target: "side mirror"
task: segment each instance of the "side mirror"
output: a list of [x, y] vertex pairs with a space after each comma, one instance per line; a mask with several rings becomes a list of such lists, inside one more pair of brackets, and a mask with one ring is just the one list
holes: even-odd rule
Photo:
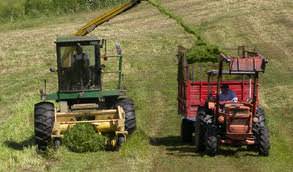
[[44, 89], [40, 89], [39, 92], [41, 96], [44, 95]]
[[42, 101], [45, 101], [46, 99], [46, 87], [47, 83], [46, 85], [47, 81], [45, 79], [44, 82], [44, 88], [39, 90], [40, 92], [40, 96]]
[[51, 71], [49, 72], [57, 72], [57, 69], [53, 67], [52, 66], [49, 70]]
[[106, 61], [108, 60], [108, 58], [106, 54], [105, 54], [103, 55], [102, 56], [103, 60]]
[[119, 42], [116, 42], [115, 44], [116, 52], [118, 56], [122, 56], [122, 51], [121, 46]]

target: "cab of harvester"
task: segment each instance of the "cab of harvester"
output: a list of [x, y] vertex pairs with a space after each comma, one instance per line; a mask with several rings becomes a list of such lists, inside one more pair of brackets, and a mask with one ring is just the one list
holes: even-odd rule
[[225, 144], [227, 145], [240, 146], [245, 145], [257, 148], [260, 155], [267, 156], [269, 152], [270, 145], [269, 141], [268, 130], [265, 124], [265, 119], [264, 112], [260, 107], [258, 98], [259, 80], [259, 73], [263, 73], [267, 62], [265, 58], [258, 53], [245, 51], [244, 55], [239, 57], [231, 57], [221, 54], [219, 62], [219, 70], [212, 70], [208, 72], [208, 80], [207, 87], [208, 95], [206, 101], [205, 106], [199, 107], [197, 118], [199, 122], [195, 129], [198, 134], [196, 141], [196, 145], [199, 150], [205, 150], [207, 154], [213, 156], [217, 153], [219, 145]]
[[57, 58], [58, 72], [59, 88], [59, 92], [70, 92], [83, 90], [101, 90], [101, 73], [102, 69], [101, 65], [100, 50], [102, 47], [102, 41], [96, 38], [86, 37], [73, 37], [69, 38], [58, 38], [56, 42]]
[[[117, 58], [115, 59], [119, 65], [115, 71], [111, 71], [112, 73], [116, 73], [116, 84], [114, 89], [121, 89], [122, 69], [122, 56], [120, 46], [116, 47], [117, 49], [117, 55], [111, 56], [107, 56], [106, 47], [106, 40], [100, 40], [95, 37], [75, 37], [65, 37], [57, 38], [56, 42], [57, 62], [58, 70], [57, 68], [58, 76], [58, 93], [71, 93], [83, 91], [84, 92], [95, 92], [104, 90], [102, 86], [102, 78], [109, 72], [103, 72], [104, 68], [108, 67], [102, 62], [106, 62], [108, 58]], [[105, 48], [105, 51], [103, 55], [101, 54], [102, 48]]]
[[114, 148], [119, 147], [125, 140], [127, 135], [135, 129], [136, 123], [134, 104], [132, 100], [126, 97], [125, 92], [122, 88], [122, 51], [119, 44], [116, 44], [116, 55], [107, 55], [106, 44], [106, 40], [100, 40], [95, 37], [82, 36], [84, 37], [72, 36], [74, 37], [65, 37], [57, 38], [56, 42], [57, 70], [51, 69], [51, 72], [57, 72], [58, 78], [58, 92], [47, 94], [46, 87], [41, 93], [41, 102], [35, 105], [35, 139], [39, 149], [46, 149], [52, 140], [54, 144], [59, 145], [65, 131], [76, 124], [83, 123], [91, 123], [95, 128], [97, 133], [109, 136], [108, 144]]

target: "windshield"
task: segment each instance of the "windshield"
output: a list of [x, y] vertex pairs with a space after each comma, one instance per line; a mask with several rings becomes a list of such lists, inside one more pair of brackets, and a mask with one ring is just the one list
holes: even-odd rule
[[95, 47], [91, 45], [81, 46], [82, 45], [79, 45], [75, 46], [65, 46], [60, 48], [61, 54], [61, 62], [62, 68], [69, 68], [75, 65], [77, 61], [82, 60], [87, 61], [89, 66], [94, 66], [95, 64]]
[[88, 89], [100, 89], [99, 78], [100, 78], [99, 73], [99, 62], [96, 57], [96, 45], [82, 45], [78, 44], [73, 46], [62, 46], [58, 47], [59, 51], [58, 50], [59, 64], [59, 85], [61, 91], [74, 91]]

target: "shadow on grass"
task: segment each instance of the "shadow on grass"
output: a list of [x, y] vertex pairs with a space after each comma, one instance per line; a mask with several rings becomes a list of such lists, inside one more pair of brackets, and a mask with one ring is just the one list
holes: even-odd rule
[[150, 140], [150, 144], [154, 146], [165, 146], [168, 155], [181, 156], [202, 156], [202, 155], [195, 152], [195, 147], [191, 144], [193, 143], [183, 143], [180, 136], [168, 136], [164, 137], [151, 137]]
[[[167, 155], [182, 156], [188, 156], [201, 157], [207, 154], [203, 153], [205, 152], [197, 153], [195, 147], [192, 143], [183, 143], [180, 136], [167, 136], [165, 137], [150, 137], [150, 144], [154, 146], [165, 146], [166, 148]], [[219, 150], [218, 151], [217, 156], [234, 157], [249, 156], [253, 157], [257, 157], [258, 155], [255, 150], [249, 150], [245, 147], [237, 147], [221, 146]]]
[[25, 140], [19, 142], [11, 140], [7, 140], [4, 142], [4, 146], [5, 145], [9, 148], [16, 150], [24, 150], [25, 148], [29, 148], [33, 146], [35, 144], [34, 141], [34, 137], [32, 136], [30, 137]]
[[258, 156], [258, 155], [255, 150], [250, 150], [245, 147], [233, 147], [223, 146], [218, 150], [218, 154], [216, 155], [228, 156], [226, 157], [232, 156], [236, 157], [247, 156], [255, 157]]

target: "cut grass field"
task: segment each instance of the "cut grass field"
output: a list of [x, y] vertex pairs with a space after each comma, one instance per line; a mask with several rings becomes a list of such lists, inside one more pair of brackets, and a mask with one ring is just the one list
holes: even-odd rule
[[[127, 141], [120, 152], [73, 153], [62, 147], [56, 152], [50, 151], [45, 155], [37, 154], [33, 142], [33, 104], [39, 101], [38, 91], [41, 86], [41, 79], [49, 78], [49, 91], [56, 89], [56, 75], [48, 73], [48, 67], [55, 66], [54, 41], [57, 35], [69, 34], [100, 12], [77, 15], [71, 22], [70, 17], [56, 18], [57, 22], [47, 22], [22, 29], [21, 28], [0, 32], [2, 40], [0, 47], [0, 158], [0, 171], [16, 171], [20, 170], [35, 171], [222, 171], [293, 171], [293, 115], [292, 111], [293, 97], [293, 67], [292, 63], [293, 47], [293, 3], [288, 0], [267, 1], [263, 0], [231, 1], [226, 0], [216, 1], [190, 0], [183, 1], [177, 0], [152, 0], [181, 20], [176, 21], [168, 17], [145, 1], [135, 8], [98, 28], [91, 34], [111, 41], [109, 46], [113, 46], [115, 41], [119, 40], [124, 51], [125, 84], [128, 90], [128, 95], [133, 98], [136, 104], [138, 129]], [[192, 146], [181, 144], [179, 134], [180, 118], [177, 114], [176, 96], [177, 96], [176, 52], [178, 44], [190, 47], [193, 43], [194, 37], [186, 32], [177, 22], [182, 21], [193, 29], [200, 30], [206, 40], [210, 43], [229, 48], [244, 45], [256, 46], [270, 61], [266, 73], [262, 76], [261, 95], [261, 102], [266, 110], [271, 136], [272, 149], [270, 157], [259, 157], [256, 153], [236, 148], [223, 148], [218, 156], [213, 158], [196, 154]]]

